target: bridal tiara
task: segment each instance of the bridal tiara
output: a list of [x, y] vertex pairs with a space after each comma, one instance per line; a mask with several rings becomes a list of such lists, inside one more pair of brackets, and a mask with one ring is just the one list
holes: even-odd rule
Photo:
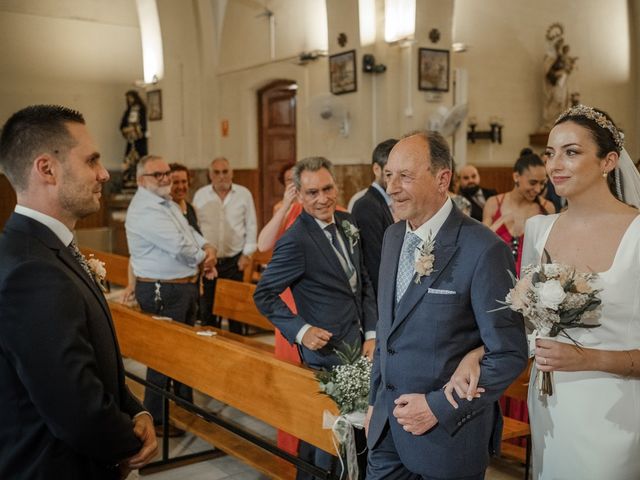
[[556, 124], [567, 117], [576, 116], [581, 116], [593, 120], [597, 125], [610, 131], [613, 137], [615, 143], [619, 151], [622, 151], [624, 144], [624, 139], [622, 134], [606, 116], [591, 107], [585, 105], [579, 104], [568, 109], [561, 114], [556, 121]]

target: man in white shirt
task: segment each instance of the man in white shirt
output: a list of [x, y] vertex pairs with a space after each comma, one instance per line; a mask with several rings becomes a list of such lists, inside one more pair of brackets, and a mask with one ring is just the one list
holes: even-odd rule
[[[225, 157], [218, 157], [211, 162], [209, 170], [210, 184], [199, 189], [194, 196], [193, 202], [204, 238], [216, 248], [218, 261], [216, 266], [219, 278], [223, 278], [242, 281], [244, 269], [250, 264], [250, 256], [257, 250], [257, 226], [255, 206], [251, 193], [247, 188], [233, 183], [233, 170]], [[221, 322], [212, 315], [216, 281], [205, 279], [203, 283], [203, 293], [200, 311], [204, 324], [219, 327]], [[229, 330], [235, 333], [243, 333], [242, 323], [229, 320]]]

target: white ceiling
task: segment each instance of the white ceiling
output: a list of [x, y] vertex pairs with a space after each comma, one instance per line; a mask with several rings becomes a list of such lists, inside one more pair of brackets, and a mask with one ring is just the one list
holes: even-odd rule
[[0, 0], [0, 78], [14, 81], [21, 78], [50, 78], [107, 83], [131, 83], [142, 78], [142, 54], [135, 0]]

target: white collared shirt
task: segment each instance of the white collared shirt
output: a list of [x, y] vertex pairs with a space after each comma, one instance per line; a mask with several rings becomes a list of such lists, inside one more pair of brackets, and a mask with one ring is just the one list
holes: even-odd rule
[[196, 210], [202, 233], [207, 242], [216, 248], [218, 258], [226, 258], [236, 256], [239, 252], [250, 257], [257, 249], [257, 226], [256, 213], [252, 195], [248, 189], [233, 183], [223, 202], [210, 184], [201, 188], [195, 193], [192, 203]]
[[453, 204], [451, 199], [448, 196], [442, 207], [429, 219], [415, 230], [412, 230], [408, 221], [406, 223], [406, 229], [405, 234], [410, 231], [417, 235], [422, 241], [422, 242], [416, 250], [416, 256], [421, 246], [427, 241], [435, 239], [436, 236], [451, 212], [453, 208]]
[[66, 227], [62, 222], [50, 216], [36, 210], [20, 205], [16, 205], [14, 211], [17, 213], [30, 218], [41, 223], [50, 229], [62, 242], [65, 246], [69, 246], [69, 245], [73, 239], [73, 232]]

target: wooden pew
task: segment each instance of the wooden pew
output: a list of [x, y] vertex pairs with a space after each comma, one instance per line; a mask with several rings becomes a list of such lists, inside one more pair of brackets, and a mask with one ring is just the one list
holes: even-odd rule
[[247, 283], [257, 283], [259, 280], [261, 275], [261, 271], [270, 260], [272, 255], [272, 251], [271, 250], [264, 252], [256, 251], [251, 257], [251, 261], [248, 267], [244, 270], [243, 275], [244, 273], [243, 281]]
[[218, 279], [216, 286], [213, 314], [219, 316], [234, 320], [268, 331], [274, 331], [274, 326], [265, 317], [261, 315], [254, 303], [253, 296], [257, 285], [248, 283], [225, 279]]
[[[219, 279], [217, 283], [213, 314], [219, 316], [228, 318], [268, 331], [273, 331], [274, 327], [266, 318], [259, 313], [253, 301], [253, 294], [256, 287], [252, 284], [224, 279]], [[82, 246], [81, 250], [86, 257], [94, 256], [105, 263], [107, 281], [118, 286], [126, 286], [128, 282], [128, 267], [129, 257], [96, 250]]]
[[241, 343], [224, 336], [204, 337], [196, 335], [196, 329], [179, 323], [156, 320], [147, 315], [112, 302], [110, 306], [123, 355], [138, 361], [272, 426], [292, 434], [326, 451], [333, 452], [334, 448], [330, 432], [322, 429], [322, 414], [325, 409], [337, 415], [337, 409], [328, 397], [319, 394], [317, 382], [311, 370], [275, 358], [263, 348], [247, 343]]

